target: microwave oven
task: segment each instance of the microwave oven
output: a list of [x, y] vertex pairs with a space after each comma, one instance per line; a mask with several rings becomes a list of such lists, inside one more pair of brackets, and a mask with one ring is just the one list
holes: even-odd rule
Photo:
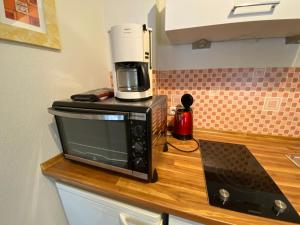
[[159, 152], [167, 149], [167, 96], [154, 96], [150, 100], [137, 102], [120, 102], [114, 98], [110, 98], [100, 102], [88, 102], [67, 100], [55, 101], [48, 110], [50, 114], [54, 115], [63, 151], [64, 156], [69, 159], [96, 166], [113, 171], [125, 174], [151, 182], [155, 182], [157, 178], [156, 165], [158, 160]]

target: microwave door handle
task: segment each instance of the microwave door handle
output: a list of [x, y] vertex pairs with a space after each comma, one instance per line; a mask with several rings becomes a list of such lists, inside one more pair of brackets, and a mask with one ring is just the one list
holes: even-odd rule
[[122, 121], [127, 120], [127, 116], [122, 114], [95, 114], [83, 113], [64, 111], [56, 110], [52, 108], [49, 108], [48, 111], [51, 114], [55, 116], [59, 116], [69, 118], [79, 119], [92, 120], [98, 120], [115, 121]]

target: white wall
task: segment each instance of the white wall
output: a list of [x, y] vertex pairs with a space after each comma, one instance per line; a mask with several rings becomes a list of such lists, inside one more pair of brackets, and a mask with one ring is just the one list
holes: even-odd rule
[[57, 52], [46, 49], [4, 41], [0, 41], [0, 151], [0, 225], [62, 225], [67, 224], [58, 196], [52, 181], [41, 174], [40, 163], [61, 152], [61, 148], [53, 124], [52, 116], [47, 113], [47, 107], [51, 106], [53, 100], [67, 97], [74, 93], [108, 85], [108, 77], [107, 58], [104, 52], [105, 47], [104, 38], [103, 8], [102, 1], [96, 0], [89, 0], [84, 2], [79, 0], [56, 1], [56, 5], [62, 44], [62, 52]]
[[284, 38], [269, 39], [236, 41], [213, 43], [210, 49], [192, 50], [191, 45], [170, 45], [164, 30], [165, 0], [156, 0], [158, 13], [157, 28], [157, 68], [162, 70], [175, 69], [188, 69], [207, 68], [230, 67], [264, 67], [268, 66], [273, 67], [281, 67], [300, 66], [300, 49], [299, 45], [286, 45]]

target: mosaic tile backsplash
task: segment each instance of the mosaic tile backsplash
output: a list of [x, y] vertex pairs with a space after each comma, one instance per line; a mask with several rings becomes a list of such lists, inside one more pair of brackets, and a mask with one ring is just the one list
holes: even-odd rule
[[216, 69], [182, 70], [154, 71], [153, 78], [154, 93], [159, 94], [168, 95], [168, 106], [175, 106], [180, 103], [181, 96], [185, 93], [190, 93], [194, 98], [193, 110], [194, 118], [194, 127], [227, 131], [273, 135], [296, 137], [300, 137], [300, 68], [220, 68]]

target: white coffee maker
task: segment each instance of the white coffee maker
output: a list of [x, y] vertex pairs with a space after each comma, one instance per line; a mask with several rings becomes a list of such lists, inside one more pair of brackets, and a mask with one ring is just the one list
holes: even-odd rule
[[110, 33], [113, 64], [113, 80], [115, 97], [120, 100], [129, 101], [136, 101], [148, 99], [152, 97], [152, 30], [146, 27], [146, 25], [134, 24], [124, 24], [112, 27]]

